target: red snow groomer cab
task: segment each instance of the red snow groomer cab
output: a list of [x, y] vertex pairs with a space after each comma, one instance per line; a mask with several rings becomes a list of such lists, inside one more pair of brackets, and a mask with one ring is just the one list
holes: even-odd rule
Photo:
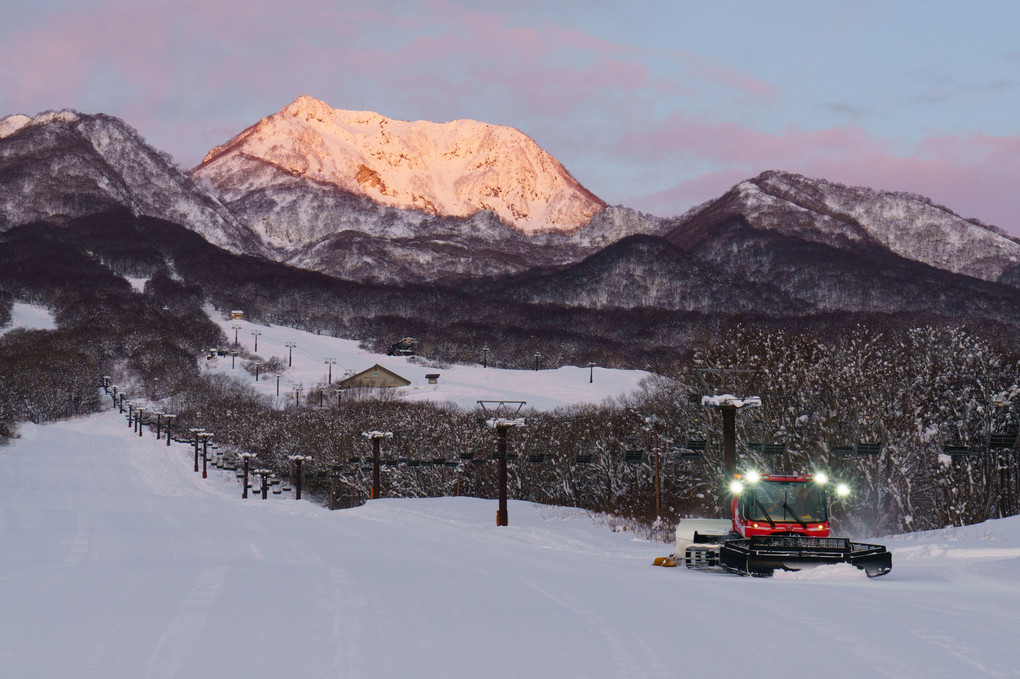
[[[776, 569], [795, 570], [825, 564], [848, 563], [863, 570], [872, 578], [891, 571], [891, 554], [882, 546], [854, 542], [846, 538], [830, 538], [827, 495], [828, 480], [824, 474], [804, 475], [761, 475], [753, 471], [741, 475], [735, 475], [729, 489], [733, 496], [730, 519], [684, 519], [679, 522], [676, 532], [677, 551], [672, 556], [655, 560], [660, 565], [678, 565], [681, 561], [690, 569], [720, 569], [745, 575], [768, 576]], [[837, 496], [844, 496], [850, 492], [844, 484], [836, 486]]]
[[823, 476], [817, 484], [813, 476], [768, 475], [762, 476], [755, 472], [749, 472], [731, 483], [730, 491], [734, 493], [732, 504], [732, 531], [746, 538], [778, 534], [828, 537], [830, 533], [825, 488], [827, 479]]

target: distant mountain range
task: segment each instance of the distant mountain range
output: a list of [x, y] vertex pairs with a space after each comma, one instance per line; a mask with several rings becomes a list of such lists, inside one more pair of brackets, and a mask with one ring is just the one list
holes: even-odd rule
[[269, 259], [356, 282], [456, 286], [465, 292], [518, 302], [597, 308], [655, 308], [706, 313], [796, 316], [834, 312], [927, 312], [953, 317], [978, 315], [1015, 323], [1019, 318], [1020, 243], [992, 227], [961, 217], [921, 196], [851, 187], [777, 171], [762, 173], [683, 215], [665, 219], [606, 204], [584, 188], [558, 162], [518, 130], [471, 121], [438, 123], [394, 121], [374, 113], [337, 110], [311, 97], [302, 97], [209, 152], [202, 164], [186, 173], [116, 117], [64, 112], [0, 119], [0, 232], [27, 223], [59, 224], [117, 208], [188, 227], [211, 243], [233, 252]]

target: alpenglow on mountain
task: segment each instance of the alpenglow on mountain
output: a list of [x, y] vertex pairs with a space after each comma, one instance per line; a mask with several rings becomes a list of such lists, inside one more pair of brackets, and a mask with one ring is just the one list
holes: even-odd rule
[[578, 231], [606, 208], [605, 203], [585, 189], [561, 165], [530, 138], [514, 128], [461, 119], [445, 123], [396, 121], [373, 112], [339, 110], [311, 97], [301, 96], [281, 111], [265, 118], [224, 144], [211, 150], [191, 175], [199, 181], [208, 181], [226, 204], [241, 207], [259, 202], [261, 217], [248, 225], [279, 243], [302, 244], [327, 235], [314, 216], [294, 205], [295, 179], [310, 191], [331, 189], [367, 198], [380, 205], [441, 216], [469, 217], [485, 209], [494, 213], [504, 222], [525, 233]]

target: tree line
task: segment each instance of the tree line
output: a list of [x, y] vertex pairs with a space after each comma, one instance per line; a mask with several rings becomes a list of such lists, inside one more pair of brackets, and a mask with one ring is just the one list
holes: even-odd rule
[[[761, 395], [763, 407], [742, 409], [737, 418], [739, 467], [770, 473], [802, 474], [823, 471], [852, 485], [854, 495], [834, 506], [834, 519], [845, 531], [864, 535], [961, 525], [1020, 512], [1017, 429], [1020, 406], [1020, 357], [957, 328], [920, 327], [890, 337], [861, 326], [828, 345], [811, 336], [738, 328], [673, 373], [656, 377], [635, 394], [615, 404], [526, 413], [526, 426], [512, 429], [508, 437], [510, 496], [522, 500], [582, 507], [644, 522], [672, 524], [686, 516], [716, 516], [725, 496], [720, 413], [699, 400], [705, 394]], [[289, 455], [311, 455], [312, 488], [324, 504], [340, 507], [369, 497], [371, 447], [363, 431], [392, 431], [383, 448], [383, 496], [416, 497], [461, 494], [488, 497], [496, 496], [495, 435], [481, 421], [486, 415], [433, 404], [369, 399], [343, 399], [281, 408], [225, 376], [206, 378], [177, 403], [179, 429], [206, 428], [227, 448], [257, 453], [259, 464], [284, 477], [291, 472]]]

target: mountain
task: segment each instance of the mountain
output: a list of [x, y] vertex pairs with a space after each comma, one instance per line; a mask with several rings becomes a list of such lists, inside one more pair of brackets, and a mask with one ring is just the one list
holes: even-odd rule
[[281, 111], [259, 121], [223, 145], [212, 149], [190, 175], [198, 181], [207, 183], [236, 214], [276, 247], [289, 251], [341, 231], [349, 225], [335, 206], [353, 201], [348, 195], [366, 198], [376, 205], [442, 217], [468, 218], [487, 209], [502, 221], [525, 234], [578, 231], [605, 209], [606, 204], [581, 186], [555, 159], [517, 129], [461, 119], [445, 123], [396, 121], [373, 112], [339, 110], [311, 97], [301, 96]]
[[789, 317], [838, 312], [895, 314], [925, 313], [954, 318], [973, 316], [1013, 323], [1020, 315], [1020, 243], [990, 227], [961, 217], [921, 196], [845, 186], [773, 170], [738, 184], [722, 196], [662, 224], [660, 236], [629, 237], [590, 255], [586, 259], [551, 270], [540, 270], [494, 282], [484, 288], [486, 294], [515, 301], [605, 309], [650, 307], [691, 312], [737, 314], [752, 313]]
[[698, 243], [715, 238], [717, 226], [739, 215], [754, 230], [772, 232], [854, 253], [875, 246], [905, 258], [947, 271], [985, 280], [1020, 284], [1020, 243], [991, 227], [964, 218], [922, 196], [914, 194], [885, 192], [863, 187], [853, 187], [778, 171], [769, 171], [738, 184], [721, 197], [706, 203], [675, 219], [665, 233], [666, 238], [682, 249], [695, 249]]
[[[965, 219], [921, 196], [850, 187], [773, 170], [740, 183], [722, 196], [673, 219], [665, 220], [601, 203], [577, 185], [560, 166], [517, 130], [467, 121], [442, 124], [393, 121], [374, 114], [340, 111], [304, 96], [213, 151], [189, 178], [118, 118], [67, 111], [0, 120], [0, 231], [31, 222], [61, 223], [122, 208], [137, 217], [150, 217], [187, 227], [215, 245], [355, 282], [404, 286], [446, 285], [468, 294], [526, 304], [603, 309], [659, 309], [689, 313], [787, 317], [826, 313], [929, 313], [956, 318], [969, 315], [1006, 320], [1018, 316], [1016, 286], [1020, 284], [1020, 244], [991, 227]], [[436, 214], [379, 202], [379, 196], [424, 205], [412, 196], [452, 197], [460, 187], [465, 198], [487, 182], [506, 182], [500, 195], [519, 195], [526, 187], [545, 186], [529, 209], [531, 215], [567, 214], [553, 207], [586, 205], [596, 212], [569, 211], [576, 220], [554, 231], [511, 222], [492, 210], [477, 208], [469, 215]], [[376, 173], [380, 182], [344, 184], [355, 161]], [[524, 169], [551, 168], [537, 183], [521, 180], [537, 177]], [[430, 210], [446, 203], [429, 198]], [[379, 194], [382, 186], [401, 190]]]
[[682, 311], [707, 312], [724, 309], [727, 314], [758, 313], [776, 315], [804, 314], [810, 308], [792, 292], [787, 292], [768, 284], [756, 284], [742, 276], [724, 275], [720, 269], [696, 256], [681, 251], [664, 238], [648, 235], [637, 235], [624, 238], [577, 263], [551, 272], [533, 272], [498, 281], [485, 287], [486, 295], [505, 297], [521, 302], [588, 308], [636, 308], [647, 307]]
[[0, 232], [21, 224], [39, 221], [59, 223], [121, 207], [136, 215], [153, 217], [188, 225], [211, 242], [237, 252], [259, 254], [265, 251], [258, 237], [236, 219], [227, 208], [175, 166], [169, 156], [152, 148], [129, 126], [117, 118], [101, 114], [91, 116], [66, 110], [39, 114], [32, 118], [22, 115], [9, 116], [0, 121]]
[[712, 234], [684, 249], [663, 237], [632, 235], [578, 262], [552, 271], [530, 273], [499, 281], [482, 288], [487, 295], [519, 302], [596, 309], [626, 309], [649, 308], [731, 316], [750, 314], [789, 318], [831, 313], [882, 314], [926, 313], [949, 318], [979, 317], [1013, 323], [1020, 317], [1020, 296], [1013, 287], [939, 269], [900, 256], [879, 245], [868, 242], [855, 249], [841, 249], [778, 232], [756, 229], [740, 214], [713, 226]]

